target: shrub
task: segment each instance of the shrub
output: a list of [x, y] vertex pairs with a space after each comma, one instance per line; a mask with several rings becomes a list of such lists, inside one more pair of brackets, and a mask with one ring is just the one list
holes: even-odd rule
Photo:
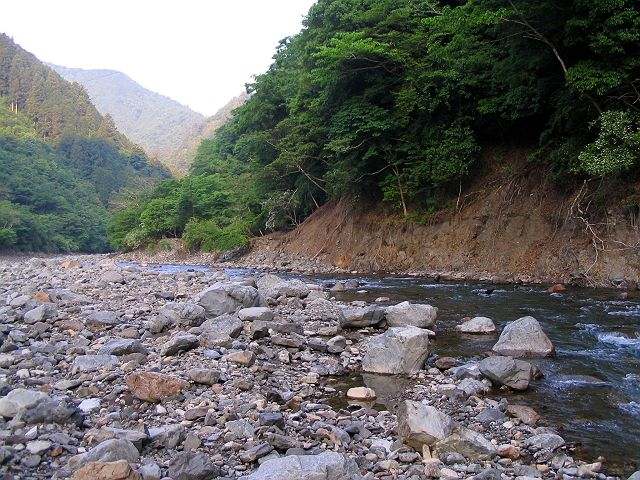
[[237, 223], [221, 228], [212, 220], [191, 219], [186, 226], [183, 235], [183, 240], [189, 249], [201, 249], [208, 252], [218, 252], [230, 250], [234, 248], [244, 246], [248, 244], [248, 239], [246, 227]]
[[136, 228], [129, 231], [125, 236], [122, 243], [121, 248], [126, 251], [134, 250], [142, 247], [148, 243], [151, 237], [147, 231], [142, 228]]
[[157, 243], [157, 247], [158, 251], [167, 252], [171, 251], [173, 247], [172, 243], [169, 239], [163, 238], [165, 239], [160, 239]]
[[585, 172], [595, 176], [603, 176], [622, 172], [628, 170], [636, 164], [640, 158], [640, 120], [629, 112], [617, 111], [608, 111], [602, 113], [599, 120], [600, 126], [599, 134], [596, 140], [587, 146], [579, 156], [580, 166]]
[[151, 200], [145, 207], [140, 216], [143, 229], [150, 234], [156, 236], [167, 234], [171, 234], [175, 235], [179, 227], [179, 218], [177, 201], [172, 197], [166, 198], [156, 198]]
[[18, 239], [16, 233], [13, 229], [9, 228], [0, 228], [0, 248], [5, 248], [10, 247], [16, 244]]

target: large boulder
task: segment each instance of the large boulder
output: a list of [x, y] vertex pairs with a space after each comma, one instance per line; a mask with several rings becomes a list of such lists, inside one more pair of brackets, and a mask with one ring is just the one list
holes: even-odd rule
[[377, 397], [375, 392], [373, 389], [366, 387], [353, 387], [349, 388], [346, 394], [347, 399], [355, 401], [368, 402], [375, 401]]
[[238, 317], [243, 321], [263, 321], [267, 322], [272, 321], [274, 317], [274, 313], [270, 308], [266, 307], [248, 307], [250, 308], [241, 309], [238, 313]]
[[317, 289], [312, 288], [310, 292], [305, 299], [305, 302], [309, 302], [317, 299], [321, 299], [325, 300], [329, 299], [329, 292], [324, 291]]
[[100, 443], [106, 440], [117, 439], [125, 439], [133, 443], [140, 452], [144, 446], [142, 445], [148, 443], [148, 436], [146, 432], [139, 430], [130, 430], [113, 427], [106, 427], [106, 426], [99, 429], [92, 429], [87, 432], [87, 436], [90, 436], [93, 442]]
[[342, 310], [344, 316], [341, 321], [341, 325], [346, 328], [358, 328], [377, 325], [384, 321], [385, 315], [385, 311], [383, 308], [375, 306], [368, 306], [364, 307], [349, 307]]
[[0, 416], [8, 418], [12, 418], [18, 414], [22, 410], [24, 410], [34, 406], [41, 400], [49, 398], [47, 394], [43, 392], [35, 390], [30, 390], [22, 388], [17, 388], [12, 390], [5, 396], [0, 399]]
[[131, 468], [130, 464], [125, 460], [121, 460], [114, 462], [91, 462], [86, 465], [75, 472], [70, 480], [139, 480], [142, 478], [140, 474]]
[[18, 414], [15, 418], [27, 424], [49, 423], [82, 425], [84, 420], [84, 415], [81, 410], [74, 405], [68, 398], [62, 397], [53, 398], [47, 397], [39, 400], [36, 404], [21, 408]]
[[541, 417], [535, 410], [530, 407], [522, 405], [509, 404], [506, 409], [507, 413], [517, 418], [524, 423], [528, 425], [535, 425], [539, 421]]
[[307, 296], [311, 290], [309, 286], [303, 282], [297, 279], [285, 280], [273, 274], [265, 274], [258, 279], [256, 283], [260, 297], [265, 301], [270, 298], [274, 300], [280, 297], [296, 297], [303, 298]]
[[118, 363], [118, 358], [114, 355], [106, 354], [90, 355], [79, 355], [74, 358], [73, 365], [75, 370], [83, 372], [91, 372], [106, 369], [113, 369]]
[[247, 350], [240, 350], [238, 351], [233, 351], [229, 353], [222, 357], [225, 361], [241, 365], [250, 366], [255, 362], [255, 355], [253, 351]]
[[129, 440], [123, 439], [110, 439], [102, 442], [88, 451], [84, 453], [71, 457], [68, 462], [68, 465], [71, 470], [75, 470], [92, 462], [114, 462], [124, 460], [129, 463], [136, 463], [139, 459], [139, 452], [135, 446]]
[[515, 390], [526, 390], [533, 376], [533, 369], [530, 363], [520, 360], [516, 360], [510, 357], [502, 356], [494, 356], [483, 359], [479, 364], [480, 372], [498, 386], [505, 385]]
[[190, 380], [198, 384], [208, 385], [212, 385], [217, 384], [221, 377], [220, 371], [208, 368], [195, 368], [187, 371], [187, 375]]
[[61, 288], [53, 289], [47, 291], [48, 294], [53, 301], [58, 301], [66, 303], [68, 305], [87, 305], [93, 303], [93, 300], [89, 297], [87, 295], [79, 294], [70, 290]]
[[485, 382], [481, 381], [471, 378], [465, 378], [457, 384], [457, 390], [463, 392], [466, 397], [474, 396], [478, 396], [482, 394], [488, 393], [490, 390], [490, 385], [485, 384]]
[[201, 452], [181, 452], [172, 458], [169, 465], [169, 475], [172, 480], [208, 480], [213, 478], [217, 478], [220, 474], [220, 469], [211, 462], [208, 455]]
[[199, 338], [195, 335], [183, 332], [179, 332], [163, 345], [161, 351], [161, 355], [166, 356], [171, 356], [197, 348], [199, 344]]
[[86, 326], [102, 329], [117, 325], [120, 321], [116, 313], [112, 311], [93, 311], [88, 317], [86, 321]]
[[399, 304], [387, 307], [386, 310], [386, 317], [388, 325], [392, 327], [405, 326], [412, 326], [422, 328], [427, 328], [434, 325], [437, 317], [437, 308], [430, 305], [422, 304], [414, 304], [406, 301]]
[[57, 315], [57, 311], [54, 305], [49, 303], [45, 303], [34, 308], [30, 310], [24, 314], [23, 319], [24, 323], [28, 324], [32, 324], [53, 318]]
[[149, 439], [151, 447], [160, 448], [174, 449], [184, 440], [185, 434], [185, 426], [178, 424], [170, 424], [161, 426], [148, 428]]
[[526, 439], [524, 443], [525, 447], [536, 450], [544, 450], [553, 451], [565, 445], [565, 440], [557, 434], [551, 433], [540, 433], [542, 434], [535, 435]]
[[242, 477], [238, 480], [358, 480], [362, 478], [355, 462], [342, 454], [328, 451], [317, 455], [291, 455], [264, 461], [256, 471], [249, 475]]
[[231, 283], [217, 283], [199, 293], [196, 297], [196, 302], [204, 308], [207, 318], [217, 317], [224, 314], [233, 313], [243, 308], [257, 306], [258, 302], [258, 292], [254, 287]]
[[114, 283], [118, 284], [122, 284], [126, 283], [124, 277], [121, 273], [117, 271], [111, 270], [112, 271], [107, 271], [102, 274], [99, 279], [99, 283], [102, 285], [106, 285]]
[[429, 340], [428, 331], [413, 326], [389, 328], [385, 333], [372, 337], [365, 342], [362, 362], [362, 368], [364, 372], [387, 374], [413, 374], [418, 372], [423, 366], [429, 352]]
[[110, 339], [100, 348], [98, 353], [101, 355], [110, 355], [121, 356], [136, 353], [146, 353], [146, 350], [138, 339], [130, 339], [114, 338], [116, 337]]
[[542, 329], [538, 321], [531, 316], [527, 316], [510, 323], [504, 328], [497, 342], [493, 347], [493, 351], [501, 355], [516, 357], [544, 357], [552, 355], [556, 352], [552, 343]]
[[455, 424], [449, 415], [445, 414], [434, 407], [415, 401], [406, 400], [400, 404], [398, 412], [398, 433], [403, 442], [421, 453], [423, 445], [430, 445], [449, 436], [453, 432]]
[[457, 330], [463, 333], [478, 334], [483, 334], [492, 333], [496, 331], [495, 323], [489, 318], [485, 317], [475, 317], [466, 321], [461, 324], [456, 326]]
[[186, 326], [199, 326], [205, 319], [205, 311], [204, 307], [195, 303], [187, 302], [172, 302], [163, 306], [160, 310], [158, 315], [163, 318], [164, 322], [171, 325]]
[[207, 348], [229, 347], [232, 343], [232, 339], [238, 337], [242, 331], [243, 325], [236, 315], [225, 314], [218, 317], [206, 320], [201, 326], [202, 331], [199, 338], [200, 345]]
[[468, 460], [483, 460], [492, 458], [496, 453], [496, 447], [486, 438], [481, 434], [472, 430], [462, 427], [458, 427], [454, 433], [444, 439], [439, 441], [435, 444], [434, 451], [436, 457], [441, 458], [446, 454], [451, 453], [457, 453], [462, 455]]

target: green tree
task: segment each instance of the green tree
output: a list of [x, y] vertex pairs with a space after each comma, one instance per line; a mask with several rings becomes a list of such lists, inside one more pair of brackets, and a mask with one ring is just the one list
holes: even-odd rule
[[[584, 178], [638, 171], [638, 120], [640, 100], [640, 4], [633, 0], [376, 0], [320, 0], [310, 9], [301, 32], [280, 42], [270, 68], [247, 87], [250, 97], [213, 139], [202, 142], [190, 174], [171, 191], [155, 191], [151, 200], [158, 215], [162, 207], [173, 224], [150, 235], [151, 239], [172, 230], [200, 247], [208, 236], [215, 238], [229, 225], [242, 224], [248, 234], [293, 227], [326, 201], [346, 195], [371, 202], [385, 202], [409, 216], [412, 210], [433, 210], [458, 193], [468, 177], [483, 167], [479, 160], [485, 146], [505, 145], [533, 150], [567, 183]], [[133, 228], [140, 233], [144, 221]]]

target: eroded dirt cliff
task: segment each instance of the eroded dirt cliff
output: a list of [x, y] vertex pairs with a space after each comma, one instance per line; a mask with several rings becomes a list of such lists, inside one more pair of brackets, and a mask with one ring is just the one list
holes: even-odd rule
[[440, 275], [449, 278], [473, 278], [503, 281], [563, 282], [597, 286], [635, 287], [640, 275], [640, 235], [637, 225], [637, 207], [633, 207], [637, 186], [628, 185], [622, 190], [603, 183], [589, 182], [565, 189], [552, 179], [549, 172], [526, 160], [527, 151], [510, 151], [507, 158], [495, 152], [485, 160], [484, 174], [465, 187], [448, 208], [419, 223], [408, 220], [381, 207], [367, 208], [352, 200], [344, 200], [324, 205], [292, 232], [273, 234], [256, 239], [249, 254], [242, 259], [242, 264], [319, 269], [333, 266], [342, 269], [375, 272], [407, 272]]

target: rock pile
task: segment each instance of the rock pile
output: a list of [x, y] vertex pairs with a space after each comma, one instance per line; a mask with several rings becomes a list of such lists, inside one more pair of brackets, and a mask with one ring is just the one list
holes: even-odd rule
[[[592, 478], [612, 480], [602, 472], [602, 464], [577, 462], [562, 438], [550, 428], [541, 426], [539, 415], [527, 407], [484, 397], [491, 388], [525, 389], [535, 373], [529, 362], [512, 358], [553, 352], [531, 319], [522, 319], [504, 330], [494, 350], [499, 355], [471, 364], [441, 360], [438, 368], [425, 368], [437, 312], [433, 306], [405, 303], [385, 308], [375, 304], [336, 302], [320, 286], [270, 275], [231, 278], [222, 271], [189, 271], [169, 275], [133, 266], [123, 267], [104, 255], [0, 262], [0, 472], [14, 479], [135, 480], [252, 480], [459, 479]], [[409, 387], [394, 388], [393, 377], [371, 376], [376, 387], [350, 389], [349, 398], [365, 402], [343, 408], [333, 400], [347, 392], [337, 392], [328, 378], [360, 372], [414, 376]], [[377, 412], [368, 405], [376, 398], [391, 409]], [[474, 329], [487, 330], [489, 322], [476, 320]], [[339, 288], [357, 288], [357, 284], [344, 282]]]

